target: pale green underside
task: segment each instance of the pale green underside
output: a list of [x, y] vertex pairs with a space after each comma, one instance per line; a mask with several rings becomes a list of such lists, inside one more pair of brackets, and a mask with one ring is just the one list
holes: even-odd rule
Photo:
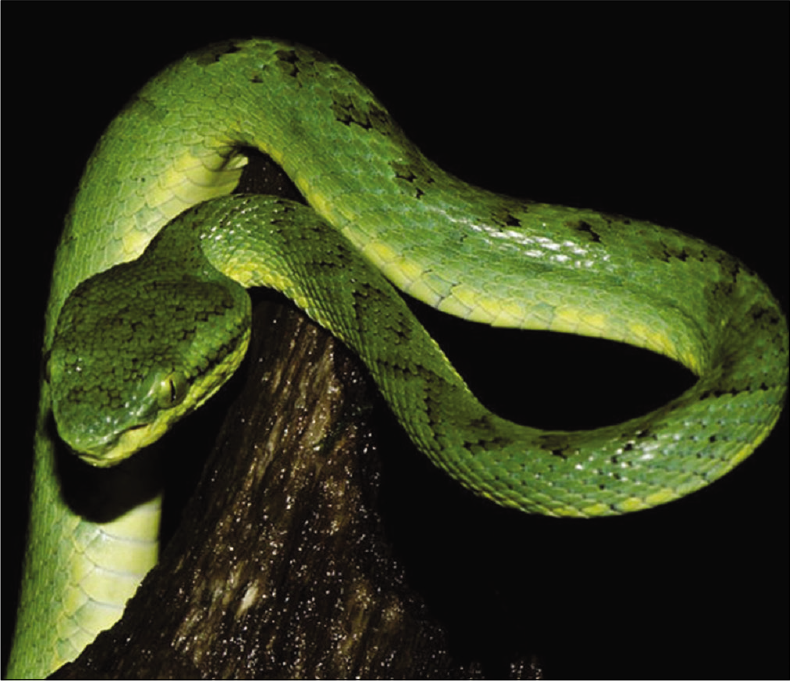
[[[163, 225], [193, 205], [232, 192], [239, 179], [244, 147], [256, 147], [281, 164], [318, 216], [292, 204], [259, 202], [244, 197], [201, 207], [173, 231], [173, 244], [189, 233], [202, 235], [207, 260], [243, 285], [276, 286], [361, 356], [405, 430], [429, 458], [467, 487], [501, 504], [548, 515], [588, 517], [640, 510], [676, 499], [714, 481], [749, 455], [769, 433], [781, 413], [787, 384], [788, 328], [778, 304], [760, 279], [733, 257], [697, 239], [644, 222], [582, 210], [515, 200], [472, 187], [441, 171], [410, 144], [380, 104], [351, 74], [307, 48], [268, 39], [220, 44], [186, 57], [151, 80], [111, 124], [89, 161], [58, 247], [43, 346], [51, 350], [57, 318], [68, 295], [87, 277], [138, 257]], [[560, 331], [625, 341], [675, 358], [701, 377], [691, 389], [655, 412], [619, 425], [580, 433], [544, 432], [505, 421], [484, 410], [377, 271], [405, 292], [447, 313], [491, 325]], [[157, 497], [110, 523], [93, 523], [79, 516], [61, 499], [53, 465], [56, 443], [49, 438], [50, 384], [42, 385], [29, 545], [10, 678], [42, 677], [76, 655], [96, 633], [117, 619], [128, 596], [156, 559]], [[190, 392], [179, 408], [186, 412], [204, 397]], [[151, 432], [152, 439], [172, 420], [165, 414]]]

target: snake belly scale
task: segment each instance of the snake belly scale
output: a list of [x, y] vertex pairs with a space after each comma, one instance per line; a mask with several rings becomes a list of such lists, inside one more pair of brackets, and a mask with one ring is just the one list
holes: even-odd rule
[[[249, 303], [243, 287], [272, 286], [281, 290], [361, 357], [402, 425], [421, 452], [467, 487], [502, 505], [553, 516], [591, 517], [631, 512], [666, 503], [705, 486], [736, 466], [762, 442], [779, 418], [785, 399], [788, 369], [788, 327], [779, 305], [759, 277], [734, 257], [698, 239], [649, 223], [587, 210], [518, 200], [473, 187], [442, 171], [409, 142], [380, 103], [346, 70], [313, 50], [283, 41], [256, 39], [218, 44], [186, 56], [151, 80], [110, 124], [87, 164], [57, 251], [45, 328], [46, 375], [41, 387], [28, 546], [18, 621], [8, 678], [43, 677], [74, 657], [101, 631], [119, 618], [127, 599], [156, 560], [159, 498], [153, 494], [117, 518], [83, 518], [59, 493], [52, 419], [61, 438], [86, 461], [101, 467], [116, 463], [160, 437], [173, 422], [201, 405], [232, 373], [246, 350]], [[647, 348], [681, 362], [700, 378], [688, 391], [651, 413], [614, 426], [579, 432], [543, 431], [509, 422], [484, 409], [390, 285], [444, 312], [494, 326], [548, 330], [603, 337]], [[238, 183], [248, 147], [273, 157], [303, 194], [310, 208], [278, 199], [229, 194]], [[147, 350], [151, 338], [180, 341]], [[145, 310], [176, 301], [160, 315]]]

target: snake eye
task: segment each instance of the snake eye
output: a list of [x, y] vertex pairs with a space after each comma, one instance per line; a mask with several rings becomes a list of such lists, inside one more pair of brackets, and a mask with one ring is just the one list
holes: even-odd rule
[[183, 401], [187, 393], [187, 382], [182, 373], [174, 372], [165, 376], [159, 383], [157, 387], [157, 400], [160, 407], [166, 409], [174, 407]]

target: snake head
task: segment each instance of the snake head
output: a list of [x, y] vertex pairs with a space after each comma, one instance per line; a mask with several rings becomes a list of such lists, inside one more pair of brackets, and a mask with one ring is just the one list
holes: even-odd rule
[[161, 437], [176, 421], [201, 405], [230, 377], [243, 358], [249, 339], [250, 301], [243, 287], [217, 273], [207, 274], [201, 270], [172, 271], [142, 256], [138, 261], [121, 265], [84, 281], [69, 296], [60, 313], [47, 365], [54, 419], [61, 437], [85, 462], [102, 467], [114, 465]]

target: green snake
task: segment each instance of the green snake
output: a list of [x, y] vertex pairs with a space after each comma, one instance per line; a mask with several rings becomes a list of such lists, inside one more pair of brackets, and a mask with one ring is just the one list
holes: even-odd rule
[[[592, 517], [627, 513], [663, 504], [706, 486], [745, 459], [768, 435], [783, 409], [788, 375], [788, 331], [781, 308], [764, 283], [741, 262], [710, 244], [655, 224], [597, 212], [514, 199], [468, 185], [427, 160], [356, 77], [312, 49], [282, 41], [255, 39], [218, 44], [188, 55], [153, 78], [112, 122], [89, 159], [57, 250], [47, 314], [27, 557], [9, 678], [41, 678], [75, 657], [101, 631], [119, 619], [126, 601], [156, 560], [159, 498], [153, 493], [119, 516], [86, 514], [61, 495], [56, 451], [61, 439], [84, 460], [100, 468], [115, 464], [158, 439], [173, 423], [205, 402], [237, 368], [248, 345], [250, 309], [247, 286], [277, 288], [359, 355], [414, 445], [461, 484], [502, 505], [550, 516]], [[617, 340], [652, 350], [679, 361], [699, 377], [693, 387], [653, 412], [614, 426], [579, 432], [544, 431], [503, 420], [482, 406], [391, 286], [450, 315], [493, 326], [550, 330]], [[278, 162], [310, 207], [276, 198], [232, 194], [251, 147]], [[125, 462], [118, 485], [127, 484]]]

